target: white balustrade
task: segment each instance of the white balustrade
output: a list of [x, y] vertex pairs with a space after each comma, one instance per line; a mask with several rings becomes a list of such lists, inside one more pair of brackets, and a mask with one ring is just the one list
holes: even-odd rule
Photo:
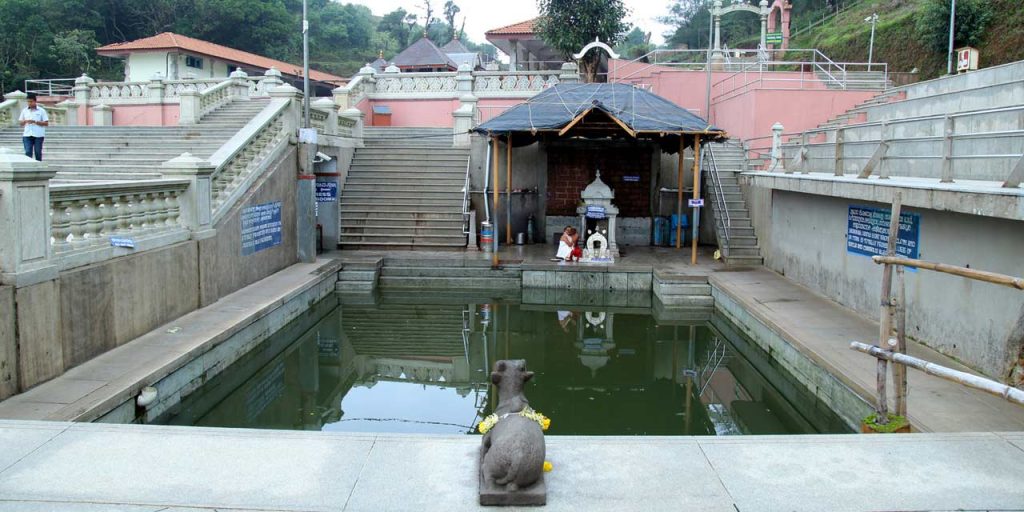
[[9, 99], [0, 103], [0, 127], [11, 126], [16, 124], [16, 121], [19, 115], [18, 109], [19, 101], [15, 99]]
[[405, 74], [384, 74], [376, 79], [376, 94], [381, 95], [404, 94], [445, 93], [455, 93], [457, 89], [456, 73], [409, 73]]
[[167, 233], [186, 229], [179, 221], [181, 211], [180, 198], [189, 186], [186, 180], [143, 180], [132, 182], [65, 184], [55, 184], [50, 186], [50, 205], [52, 244], [55, 256], [59, 258], [75, 252], [111, 247], [111, 237], [137, 239], [158, 237]]
[[231, 92], [232, 80], [228, 79], [212, 87], [200, 92], [199, 97], [199, 116], [200, 118], [231, 101], [232, 97]]
[[511, 92], [537, 92], [560, 83], [560, 71], [541, 71], [488, 72], [474, 72], [474, 93]]

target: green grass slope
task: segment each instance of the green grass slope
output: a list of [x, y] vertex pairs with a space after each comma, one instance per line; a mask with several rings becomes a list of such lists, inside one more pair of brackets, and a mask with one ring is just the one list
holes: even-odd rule
[[[863, 20], [876, 11], [879, 15], [875, 36], [874, 61], [888, 63], [890, 72], [908, 72], [917, 68], [919, 81], [945, 74], [947, 62], [946, 52], [937, 52], [924, 43], [916, 27], [916, 22], [925, 4], [924, 0], [867, 0], [839, 15], [821, 26], [801, 35], [789, 44], [793, 48], [817, 48], [836, 62], [867, 62], [871, 27]], [[1024, 59], [1024, 11], [1019, 0], [991, 0], [995, 14], [980, 45], [980, 66], [986, 67]]]

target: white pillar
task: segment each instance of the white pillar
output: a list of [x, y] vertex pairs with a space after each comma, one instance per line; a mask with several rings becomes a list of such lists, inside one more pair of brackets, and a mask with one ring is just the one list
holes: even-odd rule
[[3, 96], [5, 100], [17, 100], [17, 105], [14, 110], [15, 114], [12, 117], [12, 126], [18, 126], [18, 117], [23, 109], [27, 107], [27, 94], [17, 90]]
[[561, 72], [559, 76], [559, 83], [579, 83], [580, 77], [577, 63], [567, 62], [562, 64], [561, 68]]
[[198, 124], [200, 117], [200, 93], [192, 89], [186, 89], [179, 92], [179, 125], [188, 126]]
[[470, 94], [473, 92], [474, 78], [472, 74], [473, 68], [468, 63], [464, 63], [459, 65], [456, 78], [457, 84], [457, 91], [461, 94]]
[[760, 47], [766, 49], [767, 47], [766, 39], [767, 27], [767, 20], [769, 12], [768, 4], [768, 0], [760, 0], [759, 6], [760, 10], [761, 36], [760, 34]]
[[92, 108], [93, 114], [93, 126], [113, 126], [112, 111], [112, 107], [102, 104]]
[[247, 100], [249, 99], [249, 87], [248, 74], [244, 72], [241, 68], [236, 68], [236, 70], [230, 73], [229, 77], [232, 81], [230, 94], [234, 99]]
[[49, 196], [49, 181], [55, 174], [45, 163], [36, 161], [8, 148], [0, 148], [0, 241], [0, 284], [23, 287], [57, 278], [57, 269], [52, 260], [50, 203]]
[[460, 97], [460, 107], [453, 112], [453, 146], [458, 147], [469, 147], [471, 143], [470, 131], [473, 127], [474, 120], [476, 116], [477, 105], [478, 99], [469, 93]]
[[782, 135], [785, 127], [779, 122], [777, 122], [771, 127], [772, 133], [771, 161], [770, 170], [775, 168], [782, 160]]
[[351, 130], [352, 132], [352, 138], [356, 140], [357, 147], [363, 147], [363, 132], [364, 120], [363, 122], [364, 115], [361, 111], [355, 108], [349, 108], [339, 113], [340, 117], [352, 120], [354, 124]]
[[179, 219], [182, 224], [191, 230], [193, 239], [198, 240], [212, 237], [217, 231], [211, 227], [212, 211], [212, 196], [211, 181], [215, 168], [209, 161], [194, 156], [186, 152], [179, 156], [167, 161], [162, 164], [162, 173], [164, 178], [189, 180], [189, 186], [183, 195], [179, 197], [180, 211]]

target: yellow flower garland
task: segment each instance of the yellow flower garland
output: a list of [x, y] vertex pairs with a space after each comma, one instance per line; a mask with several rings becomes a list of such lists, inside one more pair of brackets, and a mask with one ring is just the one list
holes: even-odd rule
[[[516, 414], [537, 422], [541, 427], [543, 431], [548, 430], [551, 420], [542, 414], [528, 407]], [[485, 434], [491, 429], [503, 418], [509, 414], [507, 414], [500, 417], [496, 414], [491, 414], [482, 420], [478, 425], [478, 430], [481, 434]]]

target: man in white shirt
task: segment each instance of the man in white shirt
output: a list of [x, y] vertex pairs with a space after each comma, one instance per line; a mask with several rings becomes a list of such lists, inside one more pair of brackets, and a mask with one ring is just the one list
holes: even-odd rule
[[23, 143], [25, 155], [29, 157], [34, 157], [37, 161], [42, 161], [42, 148], [45, 135], [45, 129], [49, 121], [47, 111], [37, 104], [35, 93], [28, 96], [28, 106], [21, 113], [19, 119], [20, 125], [24, 127], [23, 136]]

